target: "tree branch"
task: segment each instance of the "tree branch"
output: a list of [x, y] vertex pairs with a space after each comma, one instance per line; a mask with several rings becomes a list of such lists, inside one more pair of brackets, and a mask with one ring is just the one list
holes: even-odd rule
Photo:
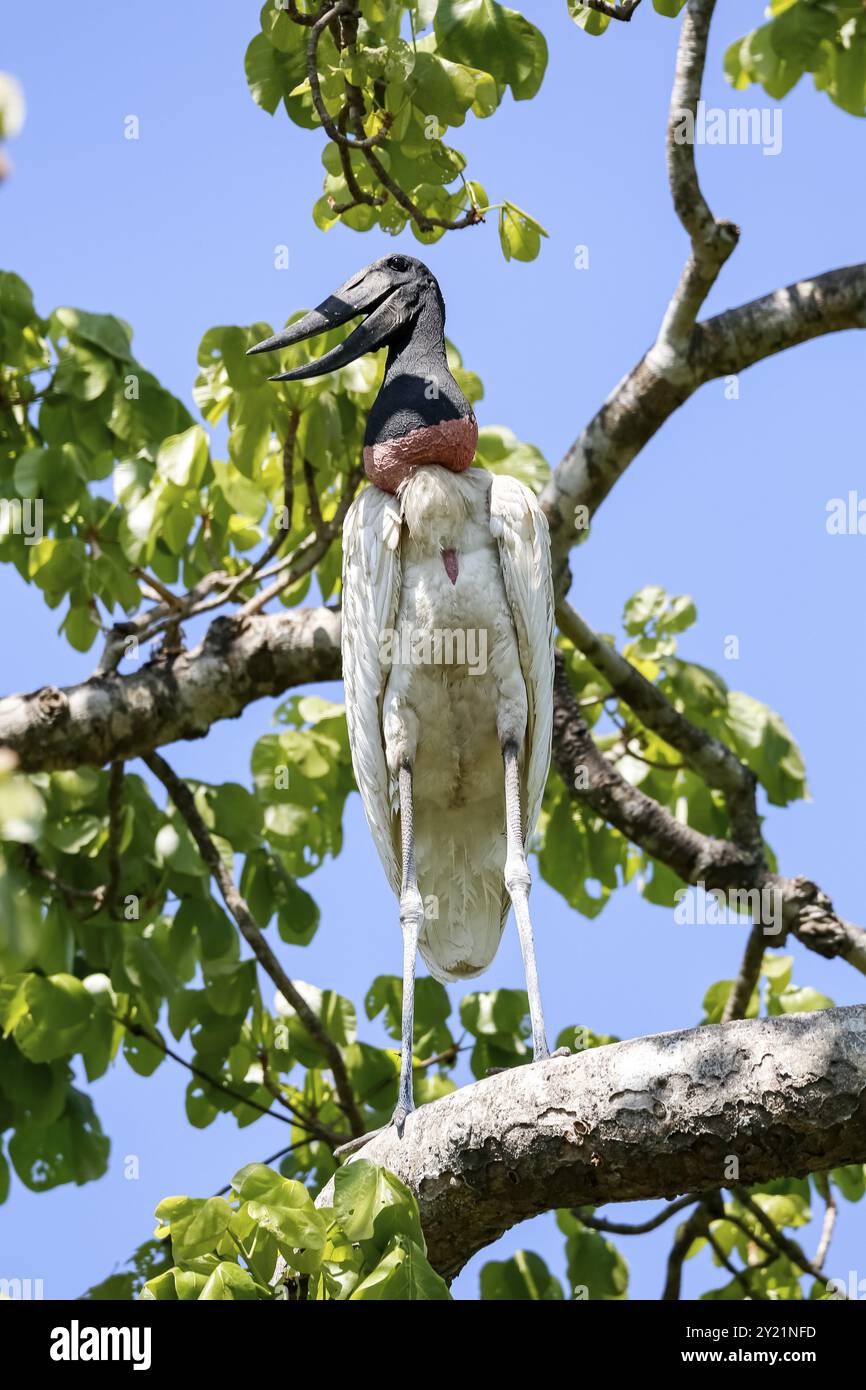
[[737, 374], [768, 357], [830, 333], [866, 327], [866, 262], [838, 269], [784, 287], [697, 324], [692, 332], [688, 352], [689, 371], [674, 380], [656, 370], [649, 351], [622, 379], [562, 459], [540, 497], [551, 528], [551, 543], [561, 588], [566, 555], [586, 525], [581, 508], [593, 515], [635, 458], [669, 418], [701, 386], [714, 379]]
[[730, 748], [679, 713], [661, 691], [647, 679], [609, 643], [600, 638], [568, 604], [563, 601], [557, 611], [557, 622], [560, 630], [590, 662], [647, 728], [651, 729], [682, 754], [687, 763], [708, 785], [721, 791], [726, 798], [735, 841], [758, 862], [763, 860], [762, 838], [755, 803], [757, 778]]
[[620, 0], [610, 4], [609, 0], [581, 0], [586, 7], [612, 19], [624, 22], [629, 22], [642, 0]]
[[782, 929], [770, 940], [777, 946], [791, 930], [804, 945], [829, 959], [838, 955], [866, 974], [866, 931], [839, 916], [822, 890], [805, 878], [788, 878], [769, 871], [737, 843], [707, 836], [678, 820], [664, 807], [628, 782], [601, 754], [594, 743], [567, 680], [563, 662], [557, 658], [554, 687], [553, 758], [573, 798], [589, 804], [595, 812], [651, 856], [666, 864], [686, 883], [702, 883], [711, 889], [770, 895], [781, 907]]
[[191, 833], [229, 911], [256, 958], [289, 1005], [294, 1009], [307, 1032], [323, 1051], [334, 1077], [335, 1089], [354, 1136], [364, 1133], [364, 1122], [359, 1112], [342, 1053], [330, 1036], [317, 1015], [288, 976], [261, 932], [225, 864], [198, 811], [191, 791], [157, 752], [151, 752], [142, 759], [157, 778], [162, 782]]
[[329, 608], [303, 608], [245, 619], [222, 617], [212, 622], [201, 644], [168, 660], [157, 656], [133, 673], [98, 675], [63, 689], [49, 685], [29, 694], [0, 698], [0, 746], [7, 746], [16, 754], [21, 770], [31, 772], [96, 765], [137, 756], [174, 741], [203, 738], [218, 720], [237, 717], [253, 700], [280, 695], [287, 689], [309, 682], [340, 679], [340, 614]]
[[739, 230], [732, 222], [716, 220], [700, 188], [695, 158], [695, 123], [701, 92], [710, 25], [716, 0], [690, 0], [682, 21], [668, 121], [666, 150], [669, 181], [675, 212], [690, 238], [691, 252], [666, 312], [656, 342], [650, 354], [655, 370], [674, 379], [688, 371], [687, 358], [690, 336], [698, 314], [721, 269], [738, 242]]
[[[362, 1155], [394, 1172], [418, 1197], [431, 1262], [445, 1277], [453, 1277], [473, 1254], [518, 1222], [550, 1209], [673, 1196], [719, 1185], [732, 1152], [740, 1158], [740, 1182], [750, 1184], [866, 1160], [866, 1005], [777, 1018], [742, 1021], [637, 1039], [513, 1069], [460, 1090], [410, 1115], [402, 1140], [391, 1129], [369, 1143]], [[332, 1204], [331, 1183], [317, 1198], [321, 1206]]]

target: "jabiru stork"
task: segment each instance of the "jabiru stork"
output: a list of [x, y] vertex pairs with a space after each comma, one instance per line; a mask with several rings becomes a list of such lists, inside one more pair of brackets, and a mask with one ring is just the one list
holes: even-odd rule
[[[324, 356], [270, 378], [297, 382], [333, 371], [386, 346], [385, 379], [368, 416], [363, 453], [368, 483], [350, 507], [343, 529], [342, 658], [348, 728], [354, 773], [376, 849], [398, 901], [403, 941], [402, 1043], [398, 1102], [391, 1121], [400, 1135], [414, 1106], [412, 1078], [415, 966], [419, 950], [432, 976], [445, 983], [477, 977], [492, 961], [513, 904], [526, 978], [535, 1061], [549, 1057], [529, 908], [531, 879], [526, 854], [538, 817], [551, 756], [553, 661], [553, 591], [547, 521], [533, 493], [518, 480], [473, 466], [478, 433], [475, 415], [448, 367], [444, 332], [445, 306], [438, 283], [426, 264], [396, 253], [373, 262], [285, 330], [249, 349], [252, 354], [286, 348], [364, 315], [363, 322]], [[449, 645], [435, 640], [436, 632], [451, 634]], [[388, 640], [409, 631], [411, 642]]]

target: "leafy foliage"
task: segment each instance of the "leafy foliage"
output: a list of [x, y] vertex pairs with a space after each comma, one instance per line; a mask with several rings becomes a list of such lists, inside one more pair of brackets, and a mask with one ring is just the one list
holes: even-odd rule
[[[258, 973], [220, 901], [187, 824], [137, 774], [125, 772], [118, 804], [111, 772], [88, 769], [24, 776], [0, 753], [0, 1201], [15, 1176], [34, 1192], [102, 1177], [111, 1147], [85, 1089], [119, 1061], [147, 1077], [169, 1058], [187, 1067], [186, 1116], [198, 1128], [228, 1113], [244, 1128], [278, 1113], [289, 1129], [278, 1169], [252, 1162], [234, 1176], [229, 1196], [165, 1198], [155, 1237], [85, 1297], [226, 1300], [448, 1299], [448, 1288], [428, 1263], [416, 1200], [394, 1176], [361, 1159], [338, 1170], [332, 1153], [348, 1126], [328, 1056], [284, 997], [263, 998]], [[255, 600], [268, 579], [280, 604], [340, 597], [339, 511], [355, 492], [364, 421], [381, 382], [382, 363], [368, 358], [314, 381], [269, 383], [270, 365], [245, 350], [272, 331], [268, 324], [214, 326], [201, 338], [193, 397], [198, 419], [134, 357], [131, 327], [118, 317], [62, 306], [43, 317], [20, 276], [0, 271], [0, 558], [38, 588], [70, 646], [83, 653], [104, 637], [126, 636], [120, 664], [142, 661], [141, 647], [158, 641], [150, 660], [171, 659], [180, 621], [149, 619], [145, 604], [168, 593], [191, 614]], [[547, 232], [510, 200], [491, 204], [448, 132], [539, 92], [548, 48], [537, 27], [496, 0], [361, 0], [361, 22], [345, 17], [317, 33], [313, 85], [307, 68], [312, 9], [265, 2], [244, 63], [252, 99], [271, 115], [281, 106], [296, 127], [325, 131], [323, 193], [312, 209], [317, 226], [412, 233], [423, 244], [496, 211], [504, 259], [533, 260]], [[261, 931], [302, 948], [320, 929], [318, 905], [301, 881], [342, 849], [342, 812], [353, 785], [343, 707], [311, 695], [288, 698], [251, 751], [249, 784], [190, 782], [196, 808]], [[800, 750], [780, 715], [679, 653], [679, 639], [697, 620], [693, 601], [647, 585], [624, 604], [622, 652], [690, 720], [730, 745], [757, 776], [770, 804], [783, 806], [808, 794]], [[860, 0], [772, 0], [768, 21], [729, 49], [724, 69], [737, 91], [757, 81], [778, 100], [806, 73], [845, 111], [866, 113], [866, 21]], [[633, 883], [649, 902], [671, 908], [681, 886], [675, 875], [575, 801], [552, 775], [536, 843], [542, 875], [582, 916], [596, 917], [616, 889]], [[474, 1078], [530, 1059], [528, 1009], [524, 990], [474, 991], [456, 1003], [434, 980], [418, 981], [413, 1049], [419, 1103], [449, 1093], [463, 1053]], [[726, 806], [610, 690], [584, 657], [561, 638], [569, 680], [600, 749], [624, 777], [703, 834], [728, 834]], [[821, 1178], [776, 1181], [732, 1196], [688, 1254], [737, 1255], [747, 1273], [705, 1296], [801, 1299], [802, 1271], [784, 1254], [760, 1261], [762, 1230], [751, 1201], [784, 1231], [808, 1222], [813, 1196], [862, 1200], [865, 1170], [857, 1164]], [[629, 1269], [617, 1246], [575, 1212], [558, 1213], [566, 1264], [564, 1284], [532, 1251], [484, 1266], [480, 1294], [490, 1300], [625, 1299]], [[359, 1038], [356, 1006], [330, 989], [298, 981], [298, 990], [340, 1051], [364, 1124], [383, 1124], [396, 1102], [399, 1050]], [[791, 982], [792, 958], [767, 952], [749, 1016], [785, 1014], [831, 1006], [825, 995]], [[540, 490], [551, 474], [543, 455], [503, 426], [483, 427], [477, 461]], [[364, 997], [366, 1019], [399, 1043], [401, 980], [380, 975]], [[23, 113], [17, 88], [0, 81], [0, 140], [16, 133]], [[590, 36], [603, 34], [611, 21], [578, 0], [567, 0], [571, 19]], [[470, 402], [481, 400], [484, 388], [449, 344], [449, 364]], [[715, 981], [704, 998], [705, 1025], [720, 1020], [733, 982]], [[606, 1047], [616, 1038], [569, 1026], [556, 1045]], [[294, 349], [296, 365], [336, 344], [339, 332]], [[315, 1207], [312, 1193], [334, 1177], [332, 1206]], [[658, 13], [675, 18], [685, 0], [653, 0]]]
[[807, 72], [812, 75], [816, 90], [825, 92], [836, 105], [856, 116], [866, 116], [866, 14], [857, 0], [770, 0], [768, 21], [730, 46], [725, 57], [725, 73], [734, 88], [740, 91], [757, 82], [775, 100], [782, 99]]
[[[363, 0], [360, 21], [345, 19], [316, 31], [293, 16], [288, 8], [265, 1], [260, 16], [261, 29], [250, 42], [244, 63], [252, 99], [272, 116], [281, 105], [292, 122], [306, 129], [325, 127], [329, 140], [321, 154], [325, 172], [323, 193], [313, 207], [314, 222], [325, 231], [339, 221], [358, 232], [375, 227], [395, 236], [409, 226], [417, 240], [425, 244], [439, 240], [449, 226], [481, 222], [489, 207], [484, 187], [466, 177], [466, 157], [445, 141], [450, 128], [462, 126], [469, 114], [484, 120], [496, 111], [508, 90], [517, 102], [533, 97], [541, 86], [547, 62], [547, 43], [538, 29], [517, 12], [493, 0], [414, 0], [396, 5], [380, 0]], [[507, 201], [499, 205], [500, 239], [505, 258], [534, 259], [545, 232], [535, 220]], [[314, 91], [308, 73], [308, 53], [312, 47], [317, 81]]]
[[451, 1299], [446, 1284], [429, 1264], [415, 1197], [394, 1175], [361, 1158], [335, 1173], [332, 1208], [317, 1208], [301, 1181], [289, 1179], [263, 1164], [249, 1164], [233, 1177], [231, 1199], [171, 1197], [157, 1207], [157, 1239], [170, 1241], [175, 1264], [144, 1284], [142, 1298], [163, 1301], [213, 1300], [372, 1301]]
[[[729, 689], [718, 673], [678, 656], [678, 640], [696, 621], [696, 607], [688, 595], [669, 596], [664, 589], [650, 584], [626, 600], [622, 618], [626, 639], [620, 650], [646, 679], [657, 685], [680, 713], [733, 748], [756, 774], [771, 804], [784, 805], [807, 795], [804, 764], [796, 741], [780, 716], [755, 698]], [[671, 869], [635, 847], [588, 808], [577, 804], [559, 778], [548, 782], [540, 827], [539, 864], [543, 877], [583, 915], [595, 918], [617, 888], [635, 882], [643, 897], [657, 905], [673, 908], [684, 885]], [[683, 764], [677, 752], [643, 725], [631, 709], [613, 695], [607, 683], [565, 638], [558, 638], [565, 659], [569, 681], [598, 746], [624, 778], [702, 834], [724, 838], [730, 830], [723, 799]]]

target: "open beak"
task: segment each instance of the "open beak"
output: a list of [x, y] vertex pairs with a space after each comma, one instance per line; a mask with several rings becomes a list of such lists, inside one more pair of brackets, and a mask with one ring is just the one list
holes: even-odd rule
[[362, 314], [368, 315], [341, 343], [321, 357], [292, 370], [272, 376], [271, 381], [298, 380], [319, 376], [342, 367], [383, 346], [409, 317], [396, 286], [383, 268], [370, 267], [353, 277], [318, 306], [281, 332], [247, 349], [249, 355], [278, 350], [295, 344], [339, 326]]

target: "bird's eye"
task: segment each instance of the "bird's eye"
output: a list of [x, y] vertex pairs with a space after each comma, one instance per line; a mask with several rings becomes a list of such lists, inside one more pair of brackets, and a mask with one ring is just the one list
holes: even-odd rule
[[408, 269], [408, 263], [405, 258], [398, 256], [393, 256], [389, 259], [389, 263], [392, 268], [399, 271], [404, 271]]

